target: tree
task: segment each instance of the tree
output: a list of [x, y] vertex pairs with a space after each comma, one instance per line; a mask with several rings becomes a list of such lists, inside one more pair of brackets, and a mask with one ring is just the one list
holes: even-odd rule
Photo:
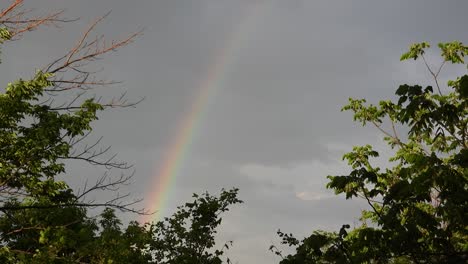
[[[0, 252], [1, 263], [16, 262], [68, 263], [73, 260], [79, 261], [83, 248], [90, 247], [97, 233], [99, 227], [92, 218], [88, 217], [86, 208], [102, 206], [138, 213], [145, 213], [132, 207], [135, 201], [125, 201], [126, 195], [113, 197], [106, 201], [87, 201], [87, 195], [95, 191], [113, 190], [129, 181], [132, 174], [124, 174], [116, 178], [105, 175], [97, 179], [94, 185], [85, 186], [81, 191], [75, 191], [64, 181], [56, 177], [65, 174], [65, 160], [81, 160], [90, 164], [125, 170], [130, 168], [128, 164], [104, 157], [108, 149], [99, 149], [98, 143], [82, 144], [91, 132], [91, 123], [96, 120], [98, 112], [111, 107], [127, 107], [135, 105], [125, 101], [123, 97], [105, 102], [93, 97], [86, 98], [86, 90], [113, 84], [112, 82], [96, 79], [95, 73], [85, 66], [106, 54], [132, 42], [141, 32], [134, 33], [121, 40], [106, 42], [102, 36], [92, 38], [93, 29], [105, 16], [93, 22], [70, 50], [64, 55], [37, 72], [33, 78], [28, 80], [21, 79], [8, 84], [4, 92], [0, 94], [0, 229], [2, 248]], [[36, 16], [33, 11], [21, 8], [23, 1], [16, 0], [0, 13], [0, 43], [19, 41], [24, 34], [43, 26], [48, 26], [75, 21], [61, 18], [62, 11], [54, 12], [44, 16]], [[75, 94], [74, 98], [68, 102], [56, 100], [65, 93]]]
[[[98, 98], [87, 96], [86, 91], [99, 87], [111, 85], [116, 82], [98, 79], [88, 65], [107, 54], [131, 43], [142, 31], [133, 33], [118, 41], [106, 41], [102, 35], [92, 36], [96, 26], [106, 15], [91, 23], [69, 52], [38, 71], [32, 79], [21, 79], [8, 84], [4, 92], [0, 93], [0, 245], [0, 263], [220, 263], [224, 248], [210, 252], [215, 246], [214, 235], [221, 221], [220, 214], [228, 210], [228, 206], [241, 202], [237, 197], [237, 190], [222, 191], [219, 197], [209, 195], [195, 196], [194, 202], [185, 204], [172, 218], [166, 218], [164, 222], [141, 224], [134, 221], [123, 229], [121, 220], [115, 215], [115, 210], [140, 214], [149, 213], [133, 207], [138, 201], [128, 201], [128, 195], [116, 195], [105, 201], [86, 200], [91, 192], [116, 191], [122, 185], [128, 184], [133, 174], [126, 171], [132, 167], [126, 163], [116, 160], [114, 156], [106, 157], [109, 148], [100, 148], [99, 141], [85, 144], [92, 130], [91, 124], [98, 119], [97, 114], [101, 111], [116, 107], [132, 107], [140, 101], [128, 103], [123, 96], [104, 101]], [[30, 11], [22, 9], [22, 0], [16, 0], [0, 13], [0, 44], [12, 41], [21, 41], [21, 35], [43, 26], [47, 26], [75, 21], [61, 18], [62, 10], [43, 16], [36, 16]], [[80, 190], [74, 189], [57, 177], [68, 174], [65, 161], [79, 160], [91, 165], [122, 170], [122, 176], [112, 177], [106, 174], [96, 179], [94, 184], [86, 185]], [[96, 207], [105, 208], [98, 217], [89, 216], [87, 210]], [[57, 102], [66, 93], [75, 95], [71, 101]]]
[[212, 196], [207, 193], [201, 196], [194, 194], [194, 201], [179, 207], [177, 212], [171, 217], [167, 217], [162, 221], [142, 225], [135, 221], [131, 221], [126, 228], [122, 228], [122, 221], [116, 217], [114, 208], [105, 208], [98, 218], [87, 216], [85, 208], [72, 206], [61, 208], [39, 208], [19, 210], [15, 210], [12, 216], [0, 218], [1, 239], [3, 246], [0, 252], [0, 263], [113, 263], [117, 264], [138, 263], [156, 263], [160, 264], [191, 263], [222, 263], [224, 253], [233, 242], [227, 242], [220, 248], [216, 248], [215, 235], [222, 220], [220, 215], [229, 210], [229, 206], [242, 202], [237, 197], [237, 189], [227, 190], [223, 190], [218, 197]]
[[[109, 148], [99, 149], [99, 142], [88, 144], [82, 144], [91, 132], [91, 123], [97, 119], [97, 113], [111, 107], [132, 107], [136, 103], [128, 103], [122, 98], [101, 102], [99, 98], [90, 97], [86, 98], [86, 91], [101, 86], [109, 85], [115, 83], [96, 79], [95, 72], [86, 69], [87, 64], [112, 51], [131, 43], [141, 32], [134, 33], [119, 41], [106, 42], [102, 36], [94, 38], [90, 36], [96, 26], [105, 16], [92, 23], [69, 52], [38, 71], [31, 80], [22, 79], [8, 84], [4, 93], [0, 94], [0, 210], [8, 211], [31, 208], [72, 205], [85, 207], [104, 205], [124, 210], [138, 212], [129, 204], [121, 203], [123, 197], [117, 197], [109, 201], [95, 204], [85, 201], [86, 195], [93, 191], [111, 189], [127, 182], [132, 175], [113, 179], [105, 175], [96, 181], [94, 185], [86, 187], [79, 193], [74, 192], [64, 181], [57, 180], [57, 176], [65, 173], [65, 160], [79, 160], [95, 165], [125, 170], [131, 167], [124, 162], [115, 161], [114, 157], [109, 158], [104, 157]], [[21, 9], [22, 0], [17, 0], [0, 14], [0, 35], [2, 43], [9, 41], [21, 41], [21, 35], [45, 25], [74, 21], [60, 18], [61, 11], [41, 17], [35, 16], [28, 11]], [[71, 101], [57, 102], [57, 96], [69, 93], [75, 96]]]
[[[426, 61], [424, 54], [429, 46], [426, 42], [412, 45], [407, 53], [402, 55], [401, 60], [422, 59], [433, 79], [435, 87], [403, 84], [396, 91], [397, 101], [381, 101], [378, 105], [366, 104], [365, 100], [350, 99], [348, 104], [342, 109], [354, 112], [354, 120], [364, 125], [371, 124], [384, 134], [384, 140], [394, 151], [394, 155], [390, 158], [389, 168], [382, 169], [373, 165], [371, 159], [380, 156], [370, 145], [354, 147], [352, 151], [343, 156], [352, 169], [349, 175], [337, 176], [329, 176], [330, 181], [326, 187], [334, 189], [336, 194], [345, 194], [347, 199], [358, 197], [365, 199], [371, 208], [362, 212], [362, 225], [349, 231], [350, 225], [345, 225], [336, 233], [316, 231], [310, 236], [300, 241], [289, 234], [278, 232], [284, 244], [294, 247], [297, 253], [282, 257], [281, 264], [294, 263], [465, 263], [468, 259], [468, 81], [468, 74], [447, 82], [447, 87], [441, 86], [439, 75], [445, 64], [465, 64], [464, 58], [468, 51], [468, 47], [459, 42], [439, 43], [443, 62], [436, 70], [432, 69]], [[398, 125], [408, 128], [408, 134], [404, 138], [396, 132]], [[273, 245], [271, 250], [281, 256], [281, 252]], [[385, 119], [389, 122], [386, 130]]]
[[[233, 189], [228, 191], [223, 190], [219, 197], [214, 197], [206, 193], [201, 196], [194, 194], [195, 201], [188, 203], [181, 207], [178, 207], [178, 211], [171, 217], [150, 226], [149, 233], [151, 234], [151, 238], [148, 249], [154, 253], [154, 263], [169, 264], [197, 263], [212, 264], [218, 264], [222, 263], [222, 256], [232, 243], [227, 241], [221, 249], [214, 249], [216, 245], [215, 240], [216, 229], [222, 222], [220, 215], [229, 210], [229, 205], [241, 203], [243, 202], [237, 198], [237, 189]], [[226, 262], [230, 263], [229, 258]]]

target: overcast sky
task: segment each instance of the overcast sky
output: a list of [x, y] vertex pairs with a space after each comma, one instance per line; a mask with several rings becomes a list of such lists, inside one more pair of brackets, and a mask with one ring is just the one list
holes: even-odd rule
[[[123, 81], [123, 84], [96, 93], [112, 96], [126, 91], [129, 99], [147, 98], [135, 109], [115, 110], [102, 114], [95, 124], [96, 136], [104, 135], [104, 144], [111, 145], [120, 158], [136, 165], [134, 184], [128, 188], [135, 197], [143, 197], [157, 187], [152, 186], [163, 161], [167, 155], [181, 122], [186, 116], [221, 51], [229, 47], [224, 64], [219, 65], [218, 81], [205, 110], [175, 182], [171, 188], [165, 214], [171, 213], [175, 206], [189, 200], [192, 193], [206, 191], [216, 193], [222, 188], [239, 187], [243, 205], [234, 207], [225, 217], [219, 237], [221, 242], [234, 240], [234, 246], [229, 254], [232, 260], [242, 263], [272, 263], [279, 260], [267, 249], [272, 243], [278, 245], [277, 228], [304, 237], [315, 229], [338, 230], [342, 224], [354, 224], [365, 204], [358, 201], [347, 201], [325, 189], [327, 175], [344, 174], [350, 170], [340, 158], [355, 145], [370, 143], [384, 149], [376, 130], [353, 124], [351, 114], [339, 112], [349, 97], [366, 98], [370, 101], [392, 98], [395, 89], [402, 83], [428, 83], [429, 77], [421, 63], [399, 62], [399, 57], [411, 43], [425, 41], [433, 43], [456, 40], [467, 42], [468, 1], [397, 0], [385, 1], [246, 0], [25, 0], [25, 7], [35, 7], [43, 11], [66, 9], [66, 16], [82, 18], [79, 22], [57, 29], [51, 28], [28, 35], [21, 41], [10, 43], [4, 47], [1, 69], [5, 83], [21, 76], [31, 76], [34, 71], [65, 52], [91, 20], [111, 10], [111, 14], [97, 30], [110, 38], [116, 38], [144, 27], [144, 35], [134, 43], [97, 63], [104, 68], [99, 77]], [[83, 182], [85, 177], [96, 177], [75, 164], [71, 166], [75, 181]], [[436, 49], [428, 53], [429, 61], [435, 65], [440, 62]], [[457, 71], [443, 73], [444, 77], [454, 77]], [[150, 206], [152, 201], [145, 200], [143, 206]], [[133, 215], [124, 215], [126, 219], [137, 218]]]

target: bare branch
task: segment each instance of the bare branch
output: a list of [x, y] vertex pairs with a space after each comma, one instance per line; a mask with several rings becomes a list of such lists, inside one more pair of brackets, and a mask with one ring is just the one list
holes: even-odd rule
[[24, 10], [19, 8], [22, 6], [23, 0], [16, 0], [7, 8], [0, 13], [0, 24], [5, 25], [10, 33], [11, 39], [9, 40], [17, 40], [23, 33], [37, 29], [40, 25], [51, 25], [58, 26], [58, 23], [63, 23], [75, 21], [78, 19], [65, 19], [61, 17], [63, 10], [56, 11], [48, 14], [44, 16], [35, 16], [31, 14], [33, 10]]
[[46, 67], [45, 71], [52, 73], [56, 73], [68, 68], [74, 67], [79, 63], [97, 59], [99, 56], [127, 45], [133, 42], [136, 37], [142, 35], [142, 30], [136, 32], [119, 41], [111, 41], [110, 45], [106, 43], [103, 35], [95, 37], [95, 39], [88, 43], [86, 42], [88, 37], [95, 28], [109, 13], [97, 19], [91, 24], [77, 43], [67, 54]]
[[40, 204], [26, 205], [10, 205], [0, 206], [0, 211], [16, 211], [32, 209], [50, 209], [55, 208], [78, 207], [85, 207], [90, 208], [103, 207], [114, 208], [119, 210], [123, 212], [129, 212], [138, 214], [143, 215], [149, 215], [148, 211], [141, 209], [136, 209], [129, 207], [136, 204], [142, 201], [141, 199], [129, 202], [123, 203], [125, 202], [114, 203], [113, 204], [114, 200], [121, 199], [128, 196], [120, 196], [120, 197], [112, 200], [108, 202], [100, 203], [75, 203], [53, 204], [48, 204], [44, 205]]
[[23, 0], [14, 0], [16, 1], [12, 3], [7, 9], [3, 10], [0, 14], [0, 19], [4, 17], [9, 13], [15, 9], [15, 8], [21, 4], [22, 4]]
[[438, 81], [438, 75], [440, 72], [445, 62], [442, 63], [439, 68], [437, 72], [438, 73], [434, 73], [433, 71], [427, 62], [424, 55], [421, 55], [422, 58], [426, 67], [430, 73], [432, 75], [439, 93], [441, 95], [442, 95], [440, 87]]

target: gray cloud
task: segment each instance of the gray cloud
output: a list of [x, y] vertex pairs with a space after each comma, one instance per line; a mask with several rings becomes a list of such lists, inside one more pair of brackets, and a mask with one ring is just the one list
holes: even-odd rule
[[[323, 187], [326, 175], [346, 172], [347, 168], [340, 158], [352, 145], [379, 142], [378, 132], [352, 123], [352, 114], [339, 112], [348, 97], [365, 97], [372, 101], [392, 97], [395, 88], [402, 82], [430, 82], [423, 65], [411, 62], [399, 63], [399, 57], [412, 42], [428, 40], [434, 43], [456, 39], [467, 42], [466, 32], [468, 2], [463, 0], [447, 1], [344, 1], [266, 0], [262, 1], [192, 0], [141, 0], [135, 1], [113, 0], [92, 0], [71, 1], [36, 0], [26, 2], [25, 6], [45, 10], [66, 8], [69, 17], [81, 17], [82, 21], [56, 29], [39, 30], [19, 41], [8, 44], [3, 49], [1, 71], [2, 81], [7, 82], [22, 76], [31, 76], [34, 70], [63, 54], [90, 20], [112, 9], [112, 15], [97, 29], [111, 39], [142, 27], [146, 27], [145, 35], [134, 44], [97, 63], [104, 68], [100, 77], [125, 81], [122, 85], [94, 92], [108, 97], [128, 90], [129, 98], [147, 97], [136, 109], [111, 111], [103, 114], [96, 124], [96, 135], [104, 135], [104, 143], [112, 145], [121, 158], [135, 163], [137, 168], [135, 183], [128, 189], [136, 195], [148, 193], [181, 122], [186, 115], [220, 49], [224, 48], [234, 29], [244, 22], [245, 33], [231, 57], [204, 116], [200, 119], [199, 126], [167, 204], [168, 212], [190, 197], [191, 193], [205, 191], [215, 192], [224, 187], [238, 186], [245, 204], [234, 209], [226, 218], [220, 239], [236, 240], [231, 257], [241, 263], [270, 263], [276, 258], [266, 250], [271, 242], [276, 240], [275, 231], [279, 228], [305, 236], [314, 228], [337, 229], [343, 223], [352, 223], [365, 205], [356, 201], [346, 201], [341, 197], [330, 197], [330, 192]], [[94, 169], [83, 170], [78, 163], [70, 168], [76, 184], [100, 172]], [[448, 78], [467, 70], [449, 67], [442, 77]], [[259, 7], [247, 23], [245, 14], [257, 3]], [[437, 51], [430, 51], [429, 58], [434, 65], [438, 63]]]

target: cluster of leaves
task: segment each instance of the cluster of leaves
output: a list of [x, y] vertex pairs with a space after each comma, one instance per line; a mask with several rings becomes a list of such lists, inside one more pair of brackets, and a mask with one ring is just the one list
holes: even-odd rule
[[346, 263], [348, 256], [343, 254], [345, 247], [344, 237], [347, 235], [346, 228], [349, 228], [349, 225], [344, 225], [340, 230], [339, 234], [322, 231], [314, 231], [312, 235], [300, 241], [291, 234], [284, 233], [280, 231], [276, 232], [282, 240], [281, 243], [290, 247], [294, 247], [297, 252], [293, 255], [288, 255], [287, 257], [283, 257], [282, 252], [274, 246], [269, 247], [271, 251], [282, 258], [281, 264], [312, 263]]
[[[179, 207], [177, 212], [170, 218], [165, 218], [165, 221], [161, 221], [151, 226], [149, 230], [152, 235], [149, 245], [149, 250], [154, 252], [155, 263], [167, 264], [192, 263], [218, 264], [222, 263], [222, 256], [232, 243], [227, 241], [221, 249], [213, 249], [216, 245], [215, 240], [216, 229], [220, 225], [222, 220], [220, 214], [229, 210], [228, 206], [243, 202], [237, 198], [237, 189], [233, 189], [228, 191], [223, 190], [219, 197], [214, 197], [206, 193], [200, 196], [194, 194], [195, 200]], [[227, 259], [228, 264], [230, 259]]]
[[[362, 225], [348, 232], [346, 230], [350, 226], [343, 226], [339, 233], [327, 233], [318, 231], [300, 242], [289, 235], [280, 234], [283, 238], [283, 243], [296, 248], [296, 254], [286, 256], [281, 263], [463, 263], [468, 260], [468, 84], [468, 75], [464, 75], [453, 81], [449, 81], [447, 89], [442, 91], [437, 78], [444, 63], [463, 64], [468, 47], [459, 42], [439, 44], [443, 62], [436, 72], [429, 67], [424, 58], [425, 50], [430, 47], [428, 43], [413, 44], [409, 51], [402, 56], [401, 60], [423, 58], [425, 64], [434, 78], [437, 92], [430, 86], [424, 88], [418, 85], [402, 85], [396, 90], [397, 102], [382, 101], [377, 105], [365, 105], [366, 101], [351, 99], [343, 109], [354, 111], [354, 119], [363, 125], [372, 124], [385, 134], [384, 139], [395, 152], [394, 156], [390, 158], [390, 168], [383, 169], [372, 165], [371, 159], [380, 156], [370, 145], [353, 147], [353, 151], [344, 155], [352, 169], [349, 175], [337, 176], [329, 176], [330, 181], [327, 187], [335, 190], [336, 194], [345, 194], [347, 199], [358, 197], [364, 198], [371, 208], [362, 212]], [[405, 138], [401, 138], [395, 129], [397, 125], [407, 127], [409, 131]], [[390, 120], [390, 131], [384, 129], [384, 120]]]
[[52, 74], [38, 72], [32, 80], [20, 80], [9, 84], [4, 94], [0, 94], [0, 149], [0, 179], [3, 189], [7, 189], [11, 192], [15, 191], [25, 193], [32, 197], [53, 196], [66, 189], [67, 185], [62, 181], [56, 181], [54, 177], [59, 174], [64, 172], [64, 164], [62, 159], [68, 157], [71, 147], [69, 143], [71, 138], [84, 134], [91, 129], [90, 123], [96, 119], [96, 111], [102, 110], [102, 106], [91, 99], [82, 104], [80, 110], [72, 113], [62, 113], [53, 110], [47, 105], [35, 104], [43, 94], [44, 89], [53, 85], [48, 79]]
[[228, 206], [242, 202], [237, 198], [237, 189], [227, 190], [223, 190], [218, 197], [207, 194], [200, 196], [194, 194], [194, 201], [179, 207], [177, 212], [171, 217], [167, 217], [162, 221], [142, 225], [135, 221], [130, 222], [123, 231], [121, 219], [116, 217], [114, 209], [106, 208], [100, 215], [98, 219], [88, 216], [85, 208], [75, 206], [17, 210], [0, 219], [0, 233], [3, 246], [0, 250], [0, 263], [113, 263], [117, 264], [136, 263], [156, 263], [160, 264], [191, 263], [202, 263], [211, 264], [224, 263], [222, 258], [232, 242], [228, 242], [221, 249], [214, 249], [216, 245], [214, 237], [221, 222], [221, 214], [228, 211]]
[[122, 231], [120, 221], [116, 218], [113, 209], [108, 208], [103, 211], [98, 222], [96, 219], [87, 217], [85, 209], [76, 207], [69, 207], [65, 208], [55, 208], [35, 210], [21, 210], [12, 215], [10, 219], [4, 218], [0, 220], [0, 229], [2, 233], [2, 241], [4, 245], [0, 251], [0, 262], [5, 263], [147, 263], [151, 257], [146, 253], [141, 252], [142, 244], [147, 236], [146, 230], [134, 222], [130, 223], [124, 232]]

